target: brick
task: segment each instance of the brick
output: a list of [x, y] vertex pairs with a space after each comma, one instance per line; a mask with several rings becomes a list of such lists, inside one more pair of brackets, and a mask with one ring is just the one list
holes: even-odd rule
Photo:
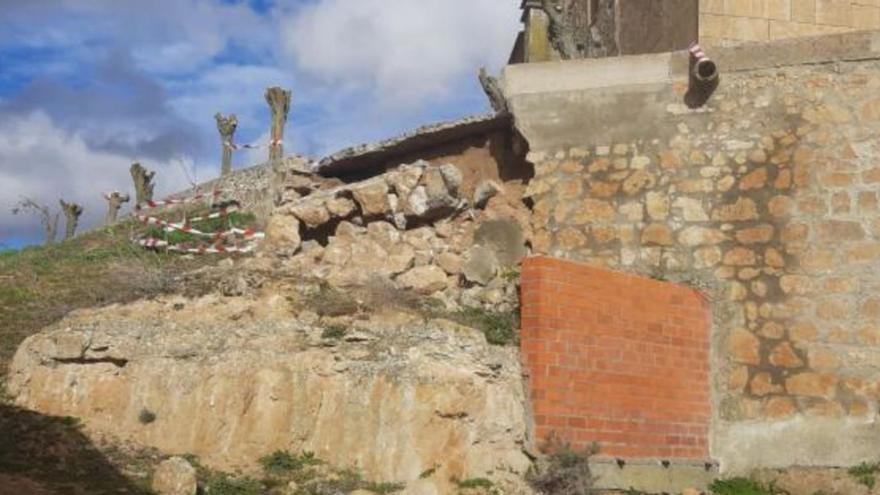
[[541, 256], [524, 260], [521, 277], [523, 314], [521, 350], [528, 373], [538, 443], [552, 433], [574, 445], [584, 445], [594, 440], [600, 443], [604, 454], [628, 457], [681, 456], [685, 458], [702, 459], [708, 455], [708, 434], [711, 415], [709, 384], [709, 306], [690, 288]]

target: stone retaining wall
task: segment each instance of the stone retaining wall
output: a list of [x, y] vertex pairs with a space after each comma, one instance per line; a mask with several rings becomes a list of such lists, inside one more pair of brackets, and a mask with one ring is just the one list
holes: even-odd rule
[[[802, 52], [795, 43], [763, 46], [759, 50], [783, 53], [776, 64], [792, 61], [788, 66], [723, 72], [721, 87], [705, 107], [691, 111], [681, 101], [687, 85], [670, 71], [643, 72], [617, 82], [592, 83], [581, 90], [562, 76], [556, 83], [566, 89], [542, 92], [535, 88], [509, 93], [518, 127], [536, 151], [529, 156], [537, 170], [526, 194], [533, 202], [534, 251], [612, 269], [690, 284], [711, 296], [714, 319], [712, 338], [713, 414], [711, 452], [726, 471], [743, 471], [755, 466], [844, 465], [880, 457], [880, 426], [877, 421], [880, 371], [880, 220], [880, 145], [876, 142], [880, 124], [880, 61], [869, 52], [859, 61], [816, 64], [825, 50], [858, 52], [872, 35], [854, 34], [814, 41]], [[506, 72], [506, 88], [528, 88], [529, 70], [552, 72], [552, 66]], [[608, 65], [603, 74], [612, 74], [616, 64], [634, 64], [633, 59], [589, 62]], [[567, 115], [591, 116], [590, 133]], [[721, 52], [718, 59], [735, 61], [736, 52]]]

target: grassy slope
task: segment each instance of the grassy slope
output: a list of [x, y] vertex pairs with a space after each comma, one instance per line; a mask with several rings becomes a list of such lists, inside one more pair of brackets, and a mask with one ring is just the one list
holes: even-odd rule
[[206, 264], [214, 264], [223, 258], [215, 256], [183, 257], [179, 255], [151, 252], [134, 245], [130, 239], [145, 230], [139, 225], [129, 221], [110, 229], [97, 230], [51, 247], [37, 247], [16, 251], [0, 252], [0, 378], [5, 374], [9, 363], [18, 345], [28, 336], [77, 309], [130, 301], [159, 294], [170, 290], [173, 277]]

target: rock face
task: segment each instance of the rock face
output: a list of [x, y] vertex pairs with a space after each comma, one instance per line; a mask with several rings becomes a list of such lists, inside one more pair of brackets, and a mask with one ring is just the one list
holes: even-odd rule
[[152, 489], [160, 495], [195, 495], [197, 492], [197, 481], [196, 470], [191, 464], [181, 457], [173, 457], [161, 463], [153, 474]]
[[[333, 465], [354, 467], [371, 480], [418, 483], [420, 493], [449, 493], [448, 479], [484, 477], [517, 479], [530, 463], [522, 451], [527, 429], [520, 363], [515, 349], [489, 346], [480, 332], [443, 320], [431, 320], [401, 312], [378, 314], [348, 324], [344, 338], [330, 339], [313, 314], [295, 318], [284, 291], [274, 286], [252, 299], [209, 296], [196, 300], [172, 298], [75, 313], [55, 326], [26, 340], [15, 356], [8, 387], [17, 404], [49, 414], [81, 417], [88, 431], [157, 448], [169, 454], [193, 453], [209, 466], [224, 469], [253, 467], [258, 458], [277, 450], [312, 451]], [[431, 480], [419, 480], [420, 474], [436, 467]], [[145, 409], [152, 414], [152, 421], [143, 421]]]

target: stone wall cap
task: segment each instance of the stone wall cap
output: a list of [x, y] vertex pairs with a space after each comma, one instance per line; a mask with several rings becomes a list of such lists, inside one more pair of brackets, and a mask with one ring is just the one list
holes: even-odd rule
[[392, 138], [375, 143], [362, 144], [344, 149], [323, 159], [318, 163], [316, 171], [322, 175], [331, 177], [353, 172], [365, 172], [374, 167], [383, 166], [390, 160], [428, 148], [453, 142], [469, 137], [510, 127], [510, 116], [498, 114], [482, 114], [454, 121], [428, 125]]
[[[656, 54], [632, 55], [594, 59], [585, 59], [509, 65], [504, 68], [501, 82], [504, 93], [509, 98], [532, 94], [571, 92], [605, 88], [668, 84], [688, 79], [689, 56], [687, 50]], [[706, 52], [717, 64], [722, 74], [795, 66], [880, 59], [880, 29], [777, 40], [768, 42], [752, 42], [723, 47], [706, 47]]]

